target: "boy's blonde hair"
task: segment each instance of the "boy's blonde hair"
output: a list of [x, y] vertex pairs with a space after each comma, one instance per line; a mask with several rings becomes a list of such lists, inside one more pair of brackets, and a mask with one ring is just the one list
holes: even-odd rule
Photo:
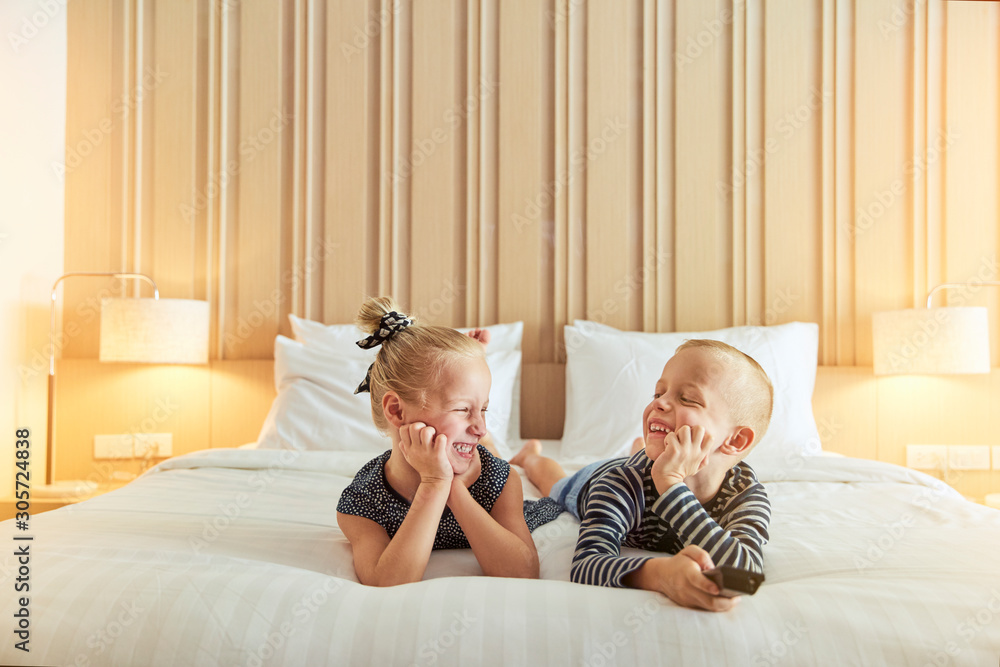
[[733, 372], [721, 388], [724, 397], [730, 409], [731, 417], [736, 425], [750, 427], [755, 434], [754, 445], [759, 442], [768, 428], [773, 408], [773, 387], [765, 371], [753, 358], [732, 346], [720, 341], [705, 339], [689, 339], [678, 347], [675, 354], [685, 349], [698, 348], [707, 350], [728, 367]]
[[[428, 394], [439, 386], [442, 374], [449, 364], [460, 358], [485, 358], [484, 346], [476, 340], [452, 328], [414, 323], [393, 335], [381, 344], [370, 372], [371, 411], [375, 426], [384, 435], [390, 428], [382, 410], [382, 400], [387, 391], [394, 391], [407, 403], [422, 406], [426, 405]], [[362, 304], [355, 323], [368, 335], [378, 330], [383, 316], [393, 311], [405, 316], [391, 296], [369, 298]]]

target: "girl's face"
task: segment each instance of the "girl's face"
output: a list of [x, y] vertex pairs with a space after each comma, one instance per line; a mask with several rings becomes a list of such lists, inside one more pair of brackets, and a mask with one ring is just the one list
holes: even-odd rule
[[435, 429], [436, 434], [444, 434], [447, 439], [447, 455], [456, 476], [466, 472], [473, 460], [478, 442], [487, 433], [485, 420], [491, 385], [491, 374], [484, 358], [459, 358], [446, 365], [437, 389], [428, 393], [426, 404], [406, 412], [406, 423], [422, 422]]

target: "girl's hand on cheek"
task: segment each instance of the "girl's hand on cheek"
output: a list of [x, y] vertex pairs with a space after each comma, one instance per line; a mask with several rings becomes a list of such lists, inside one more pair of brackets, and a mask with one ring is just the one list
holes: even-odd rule
[[467, 490], [480, 476], [482, 469], [478, 448], [473, 453], [473, 457], [467, 470], [459, 475], [454, 476], [451, 483], [451, 492], [449, 498], [449, 506], [456, 496], [456, 493], [460, 493]]
[[451, 482], [454, 472], [447, 456], [447, 449], [448, 445], [446, 436], [442, 434], [437, 434], [435, 428], [420, 422], [417, 422], [400, 427], [400, 450], [404, 458], [418, 473], [423, 483]]
[[467, 487], [472, 485], [480, 476], [482, 467], [478, 447], [473, 450], [473, 457], [467, 470], [460, 475], [454, 476], [454, 481], [461, 483]]

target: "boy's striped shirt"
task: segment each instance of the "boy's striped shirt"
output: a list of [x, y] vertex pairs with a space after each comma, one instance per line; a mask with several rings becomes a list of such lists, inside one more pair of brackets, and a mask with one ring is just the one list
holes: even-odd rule
[[660, 497], [651, 478], [652, 461], [641, 451], [628, 458], [612, 459], [593, 474], [588, 485], [580, 495], [579, 506], [582, 523], [571, 570], [571, 581], [596, 585], [624, 587], [624, 576], [637, 569], [653, 556], [620, 557], [620, 548], [624, 546], [674, 554], [687, 545], [695, 544], [708, 552], [716, 566], [727, 565], [763, 572], [762, 548], [768, 539], [767, 529], [770, 519], [770, 505], [764, 488], [748, 464], [740, 462], [729, 471], [716, 496], [703, 506], [685, 484], [679, 483], [671, 487]]

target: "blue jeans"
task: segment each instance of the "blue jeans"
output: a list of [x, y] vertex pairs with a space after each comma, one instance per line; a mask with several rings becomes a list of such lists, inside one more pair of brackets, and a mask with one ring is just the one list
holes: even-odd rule
[[549, 495], [558, 502], [577, 519], [580, 520], [579, 496], [595, 471], [608, 461], [600, 460], [584, 467], [572, 474], [559, 480], [552, 486]]

